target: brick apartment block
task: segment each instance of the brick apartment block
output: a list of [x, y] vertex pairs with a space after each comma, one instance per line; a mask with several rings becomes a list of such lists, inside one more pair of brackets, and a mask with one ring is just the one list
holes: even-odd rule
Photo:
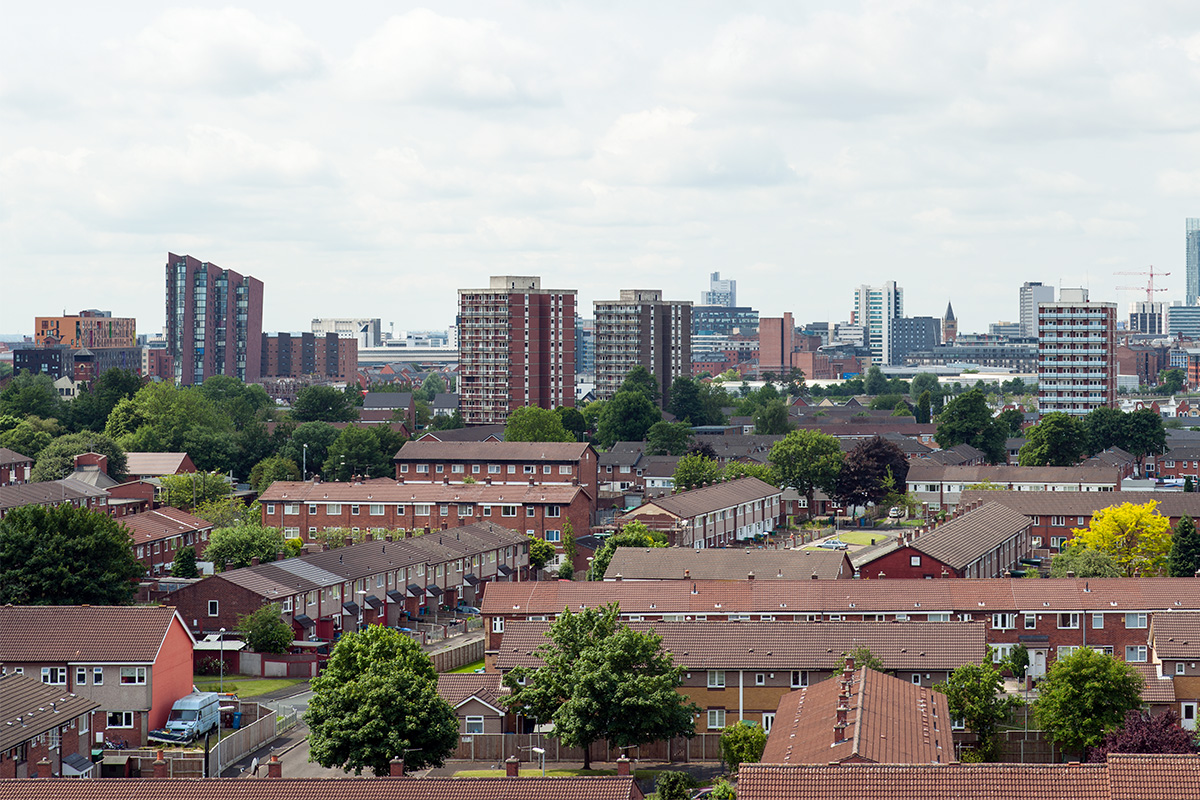
[[531, 479], [536, 485], [577, 484], [593, 499], [597, 496], [597, 454], [589, 443], [504, 442], [500, 441], [468, 442], [444, 442], [424, 440], [406, 442], [394, 458], [396, 480], [411, 483], [448, 481], [453, 484], [462, 484], [468, 477], [474, 481], [496, 484], [528, 483]]
[[146, 566], [148, 575], [160, 575], [169, 571], [177, 553], [184, 547], [193, 547], [198, 558], [202, 558], [204, 551], [207, 547], [209, 536], [214, 526], [208, 521], [169, 506], [164, 506], [158, 509], [124, 518], [121, 522], [131, 531], [135, 555]]

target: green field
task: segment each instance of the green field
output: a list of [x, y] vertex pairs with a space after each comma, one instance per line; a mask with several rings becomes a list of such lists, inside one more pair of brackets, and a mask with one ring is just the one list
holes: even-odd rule
[[[240, 699], [247, 699], [260, 696], [281, 689], [303, 683], [301, 679], [252, 678], [247, 676], [237, 675], [225, 675], [224, 680], [224, 692], [229, 693], [236, 693]], [[193, 681], [196, 688], [201, 692], [221, 691], [221, 682], [218, 677], [194, 675]]]
[[[870, 546], [873, 540], [878, 544], [895, 537], [884, 531], [868, 529], [861, 530], [845, 530], [839, 531], [838, 538], [842, 541], [852, 545], [859, 545]], [[816, 545], [809, 545], [804, 549], [823, 549]]]
[[476, 670], [484, 667], [485, 662], [481, 659], [450, 671], [448, 674], [474, 673]]

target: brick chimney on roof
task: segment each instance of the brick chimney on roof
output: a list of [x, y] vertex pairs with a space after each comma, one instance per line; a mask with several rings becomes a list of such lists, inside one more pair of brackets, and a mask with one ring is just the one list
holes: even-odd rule
[[631, 760], [624, 755], [622, 755], [617, 761], [617, 777], [629, 777], [631, 774]]
[[280, 762], [277, 754], [272, 754], [267, 765], [267, 778], [282, 778], [282, 762]]
[[515, 755], [512, 755], [505, 761], [506, 777], [519, 777], [519, 761]]
[[351, 546], [353, 543], [353, 539], [351, 536], [348, 536], [344, 537], [344, 545], [347, 546]]
[[447, 530], [448, 528], [448, 522], [444, 521], [443, 520], [440, 524], [441, 531], [442, 530]]
[[836, 720], [833, 739], [834, 744], [838, 744], [846, 741], [845, 736], [845, 729], [847, 726], [848, 707], [844, 705], [844, 701], [839, 701], [839, 705], [836, 712]]
[[751, 581], [755, 580], [755, 574], [752, 570], [748, 573], [747, 580]]
[[259, 566], [260, 562], [260, 558], [257, 556], [252, 556], [250, 566], [254, 567]]
[[403, 777], [405, 770], [405, 763], [403, 758], [398, 757], [392, 759], [389, 763], [389, 777]]
[[164, 754], [162, 750], [156, 750], [156, 758], [153, 764], [153, 778], [168, 778], [168, 773], [167, 763], [164, 758]]

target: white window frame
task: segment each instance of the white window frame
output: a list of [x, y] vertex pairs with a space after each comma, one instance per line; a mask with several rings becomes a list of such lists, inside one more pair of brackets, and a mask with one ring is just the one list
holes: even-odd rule
[[1148, 615], [1145, 613], [1135, 612], [1125, 613], [1125, 627], [1128, 629], [1143, 629], [1148, 627]]
[[82, 686], [87, 684], [87, 667], [76, 667], [75, 682], [75, 686]]
[[791, 670], [791, 688], [806, 688], [809, 684], [809, 674], [807, 670]]
[[[1063, 612], [1058, 614], [1057, 621], [1059, 629], [1078, 629], [1080, 626], [1080, 614], [1076, 612]], [[1069, 624], [1063, 625], [1064, 618]]]
[[712, 689], [723, 689], [726, 687], [725, 670], [707, 670], [707, 688]]
[[470, 735], [484, 733], [484, 716], [466, 716], [464, 722], [464, 733]]
[[492, 619], [491, 629], [493, 633], [504, 633], [504, 617], [497, 616]]
[[144, 666], [135, 666], [131, 667], [120, 667], [120, 681], [121, 685], [145, 685], [147, 682], [147, 668]]
[[104, 684], [104, 668], [99, 666], [93, 667], [92, 674], [92, 686], [100, 686]]
[[219, 600], [209, 600], [207, 604], [208, 617], [215, 617], [219, 616]]
[[66, 667], [52, 666], [54, 667], [41, 667], [41, 679], [42, 683], [52, 685], [66, 685], [68, 672]]
[[725, 729], [726, 709], [722, 708], [711, 708], [707, 710], [707, 730], [720, 730]]
[[134, 727], [133, 711], [108, 711], [106, 717], [106, 728], [111, 729], [130, 729]]
[[1125, 648], [1125, 661], [1128, 663], [1145, 663], [1148, 659], [1148, 645], [1127, 645]]

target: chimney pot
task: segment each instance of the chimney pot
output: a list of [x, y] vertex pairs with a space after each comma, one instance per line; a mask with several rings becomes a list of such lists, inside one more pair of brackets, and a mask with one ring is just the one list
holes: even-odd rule
[[405, 770], [405, 763], [403, 758], [398, 757], [392, 759], [389, 763], [389, 777], [403, 777]]
[[253, 556], [251, 559], [251, 566], [254, 567], [259, 566], [260, 562], [260, 558], [257, 556]]
[[322, 551], [327, 551], [331, 549], [329, 544], [327, 543], [322, 543]]
[[153, 778], [168, 778], [168, 773], [167, 764], [162, 750], [158, 750], [156, 753], [156, 759], [153, 763]]
[[448, 523], [445, 521], [441, 521], [440, 526], [441, 530], [447, 530], [448, 528]]
[[[690, 569], [685, 569], [685, 573], [684, 575], [685, 579], [689, 579], [690, 577]], [[1198, 570], [1198, 575], [1200, 575], [1200, 570]]]
[[431, 530], [430, 526], [426, 525], [424, 529], [425, 534], [430, 534]]
[[519, 777], [519, 761], [515, 755], [512, 755], [505, 761], [506, 777]]
[[268, 778], [282, 778], [282, 763], [280, 762], [277, 754], [272, 754], [268, 763]]
[[631, 775], [631, 761], [626, 756], [622, 755], [617, 761], [617, 773], [618, 777], [627, 777]]

